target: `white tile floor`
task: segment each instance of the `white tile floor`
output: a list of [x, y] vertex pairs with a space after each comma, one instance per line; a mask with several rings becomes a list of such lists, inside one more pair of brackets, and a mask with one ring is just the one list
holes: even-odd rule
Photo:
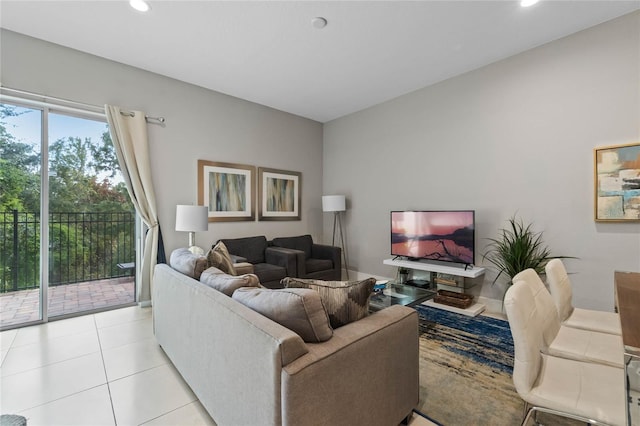
[[131, 307], [117, 310], [8, 331], [0, 333], [0, 410], [2, 414], [19, 414], [27, 417], [29, 426], [48, 425], [215, 425], [158, 345], [152, 333], [151, 310]]
[[[215, 424], [157, 344], [152, 332], [151, 308], [130, 307], [116, 310], [7, 331], [0, 333], [0, 414], [19, 414], [26, 417], [28, 426], [47, 425], [81, 426], [116, 425], [182, 426]], [[433, 424], [414, 414], [410, 426], [425, 426]]]

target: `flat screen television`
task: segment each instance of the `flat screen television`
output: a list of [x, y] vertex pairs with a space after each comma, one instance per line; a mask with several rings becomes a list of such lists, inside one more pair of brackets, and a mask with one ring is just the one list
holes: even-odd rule
[[418, 260], [423, 259], [472, 265], [475, 258], [475, 211], [471, 210], [458, 211], [391, 211], [391, 255], [405, 257], [411, 260]]

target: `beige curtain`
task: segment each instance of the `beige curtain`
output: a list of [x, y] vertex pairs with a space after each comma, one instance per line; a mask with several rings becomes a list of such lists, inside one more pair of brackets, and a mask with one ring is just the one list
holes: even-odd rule
[[131, 199], [137, 212], [148, 228], [144, 243], [143, 258], [137, 288], [137, 301], [143, 304], [148, 304], [151, 300], [151, 288], [154, 268], [156, 264], [159, 230], [155, 197], [152, 180], [147, 131], [147, 125], [144, 113], [139, 111], [127, 111], [126, 114], [121, 114], [121, 108], [105, 104], [105, 111], [111, 136], [123, 176]]

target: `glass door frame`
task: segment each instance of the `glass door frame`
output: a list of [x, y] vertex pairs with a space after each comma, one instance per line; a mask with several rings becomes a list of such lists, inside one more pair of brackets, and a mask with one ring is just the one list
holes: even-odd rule
[[[6, 326], [0, 326], [0, 331], [21, 327], [40, 324], [49, 322], [48, 301], [49, 291], [49, 258], [50, 254], [49, 223], [49, 113], [60, 114], [107, 123], [105, 112], [99, 112], [97, 107], [93, 110], [60, 105], [27, 97], [18, 97], [4, 94], [0, 92], [0, 103], [25, 108], [41, 111], [40, 170], [40, 259], [39, 265], [40, 269], [39, 274], [40, 279], [39, 292], [39, 320], [32, 321]], [[138, 259], [141, 254], [136, 243], [136, 259], [134, 277], [134, 292], [132, 304], [137, 304], [137, 286], [140, 271]], [[88, 310], [71, 314], [55, 315], [54, 320], [63, 319], [75, 316], [85, 315], [106, 310], [114, 307], [107, 307], [106, 309]], [[135, 219], [136, 223], [134, 241], [139, 241], [141, 234], [138, 223], [141, 217], [135, 212]]]

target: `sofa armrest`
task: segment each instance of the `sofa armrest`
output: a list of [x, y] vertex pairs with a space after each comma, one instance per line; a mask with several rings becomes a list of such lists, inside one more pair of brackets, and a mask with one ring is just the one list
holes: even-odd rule
[[313, 244], [311, 257], [318, 259], [327, 259], [333, 261], [334, 269], [338, 270], [342, 270], [341, 259], [341, 248], [334, 246], [319, 244]]
[[297, 256], [295, 251], [278, 247], [272, 246], [265, 249], [265, 261], [270, 264], [280, 266], [285, 268], [287, 275], [293, 277], [297, 277], [297, 269], [296, 262]]
[[306, 274], [306, 257], [304, 251], [288, 248], [273, 246], [281, 251], [293, 254], [295, 257], [295, 266], [296, 264], [295, 274], [288, 273], [288, 276], [293, 277], [304, 277]]
[[283, 425], [302, 424], [352, 424], [385, 425], [397, 424], [417, 406], [419, 397], [418, 314], [413, 308], [395, 305], [334, 330], [334, 335], [329, 341], [317, 344], [307, 344], [309, 352], [284, 367], [282, 373]]

